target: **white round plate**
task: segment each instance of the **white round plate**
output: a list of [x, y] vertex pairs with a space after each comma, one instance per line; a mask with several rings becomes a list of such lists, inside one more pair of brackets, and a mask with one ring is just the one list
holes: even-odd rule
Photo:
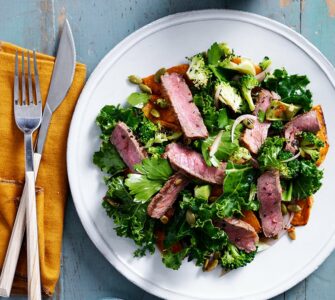
[[257, 62], [267, 55], [273, 60], [273, 67], [285, 67], [289, 73], [307, 74], [311, 81], [310, 87], [313, 93], [315, 103], [322, 104], [328, 127], [330, 144], [335, 146], [335, 119], [333, 115], [335, 111], [335, 70], [322, 54], [304, 38], [287, 27], [269, 19], [248, 13], [224, 10], [207, 10], [178, 14], [166, 17], [152, 23], [133, 33], [108, 53], [90, 77], [81, 95], [73, 117], [68, 143], [68, 152], [67, 157], [70, 186], [77, 211], [85, 229], [96, 246], [112, 265], [131, 281], [147, 291], [160, 297], [171, 299], [256, 299], [270, 298], [285, 291], [303, 279], [316, 269], [334, 249], [335, 241], [334, 202], [335, 187], [334, 183], [335, 173], [335, 148], [331, 147], [324, 165], [325, 173], [321, 190], [317, 193], [309, 224], [297, 230], [297, 240], [293, 242], [285, 237], [268, 250], [257, 255], [256, 259], [246, 267], [229, 273], [220, 278], [220, 270], [204, 273], [192, 263], [185, 262], [177, 272], [163, 267], [158, 250], [154, 256], [148, 255], [141, 259], [136, 259], [131, 255], [136, 248], [131, 240], [117, 237], [113, 229], [113, 221], [107, 217], [100, 204], [106, 190], [101, 172], [92, 164], [92, 155], [99, 147], [99, 130], [95, 124], [95, 119], [102, 107], [107, 104], [124, 104], [127, 96], [136, 89], [127, 82], [127, 75], [134, 74], [144, 76], [154, 73], [157, 69], [185, 62], [185, 58], [207, 49], [214, 41], [226, 41], [236, 52]]

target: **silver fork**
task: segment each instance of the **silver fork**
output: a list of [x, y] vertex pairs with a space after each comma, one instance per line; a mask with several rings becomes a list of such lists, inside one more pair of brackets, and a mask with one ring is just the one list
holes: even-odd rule
[[32, 133], [40, 126], [42, 118], [42, 105], [39, 80], [37, 66], [35, 50], [33, 56], [34, 65], [35, 97], [36, 101], [34, 101], [34, 97], [30, 61], [30, 56], [29, 51], [27, 58], [28, 72], [27, 76], [28, 88], [28, 99], [26, 96], [26, 87], [24, 55], [22, 52], [21, 94], [21, 103], [20, 103], [18, 55], [16, 52], [15, 65], [14, 92], [14, 109], [15, 121], [18, 127], [24, 134], [25, 160], [25, 178], [28, 190], [28, 194], [26, 206], [27, 238], [27, 251], [28, 273], [28, 299], [35, 300], [41, 299], [40, 269], [39, 262], [38, 234], [36, 208], [35, 182], [33, 156]]

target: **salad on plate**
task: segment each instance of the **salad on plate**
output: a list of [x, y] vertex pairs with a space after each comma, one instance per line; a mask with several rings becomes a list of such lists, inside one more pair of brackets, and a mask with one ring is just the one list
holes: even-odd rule
[[161, 253], [164, 266], [177, 270], [184, 260], [192, 261], [206, 272], [220, 266], [226, 271], [245, 266], [253, 260], [256, 253], [270, 246], [286, 233], [293, 241], [296, 237], [295, 226], [307, 225], [313, 202], [313, 195], [321, 188], [323, 172], [319, 167], [324, 160], [328, 151], [327, 132], [322, 110], [319, 105], [314, 106], [307, 76], [288, 73], [284, 68], [271, 71], [271, 61], [267, 56], [258, 64], [247, 58], [237, 55], [226, 43], [214, 43], [208, 50], [188, 58], [188, 63], [167, 69], [161, 68], [153, 75], [143, 78], [131, 74], [127, 79], [139, 89], [128, 96], [126, 107], [108, 105], [102, 108], [96, 120], [101, 130], [101, 149], [94, 154], [93, 162], [103, 171], [107, 192], [101, 204], [113, 220], [117, 235], [132, 239], [138, 248], [133, 255], [137, 257], [155, 253], [156, 245]]

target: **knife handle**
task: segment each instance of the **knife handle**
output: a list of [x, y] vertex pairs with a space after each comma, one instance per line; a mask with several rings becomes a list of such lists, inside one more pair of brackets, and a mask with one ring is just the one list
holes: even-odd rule
[[38, 232], [37, 214], [36, 207], [35, 175], [33, 171], [29, 172], [29, 170], [26, 174], [27, 191], [26, 214], [26, 221], [27, 231], [26, 235], [27, 241], [27, 264], [28, 286], [28, 300], [41, 300], [41, 287], [40, 268], [39, 255]]
[[[28, 193], [27, 182], [26, 182], [23, 190], [12, 232], [4, 261], [0, 278], [0, 297], [10, 297], [11, 290], [14, 276], [19, 256], [24, 234], [25, 230], [26, 212], [27, 191]], [[34, 160], [35, 180], [36, 180], [41, 158], [41, 154], [37, 153], [34, 153]]]

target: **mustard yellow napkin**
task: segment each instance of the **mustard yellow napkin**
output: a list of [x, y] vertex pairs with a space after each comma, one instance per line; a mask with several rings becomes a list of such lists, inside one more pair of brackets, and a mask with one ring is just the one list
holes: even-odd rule
[[[65, 99], [54, 114], [50, 126], [42, 158], [36, 185], [39, 238], [40, 260], [43, 293], [49, 295], [53, 294], [60, 274], [60, 262], [62, 243], [64, 212], [68, 191], [66, 163], [66, 149], [69, 126], [76, 102], [84, 85], [86, 74], [86, 66], [77, 63], [73, 83]], [[0, 267], [2, 267], [17, 209], [24, 181], [24, 159], [23, 136], [15, 124], [13, 113], [13, 94], [14, 56], [17, 49], [20, 53], [26, 50], [11, 44], [0, 41]], [[53, 69], [54, 57], [37, 53], [42, 98], [45, 103]], [[24, 241], [15, 276], [12, 293], [26, 293], [26, 245]]]

